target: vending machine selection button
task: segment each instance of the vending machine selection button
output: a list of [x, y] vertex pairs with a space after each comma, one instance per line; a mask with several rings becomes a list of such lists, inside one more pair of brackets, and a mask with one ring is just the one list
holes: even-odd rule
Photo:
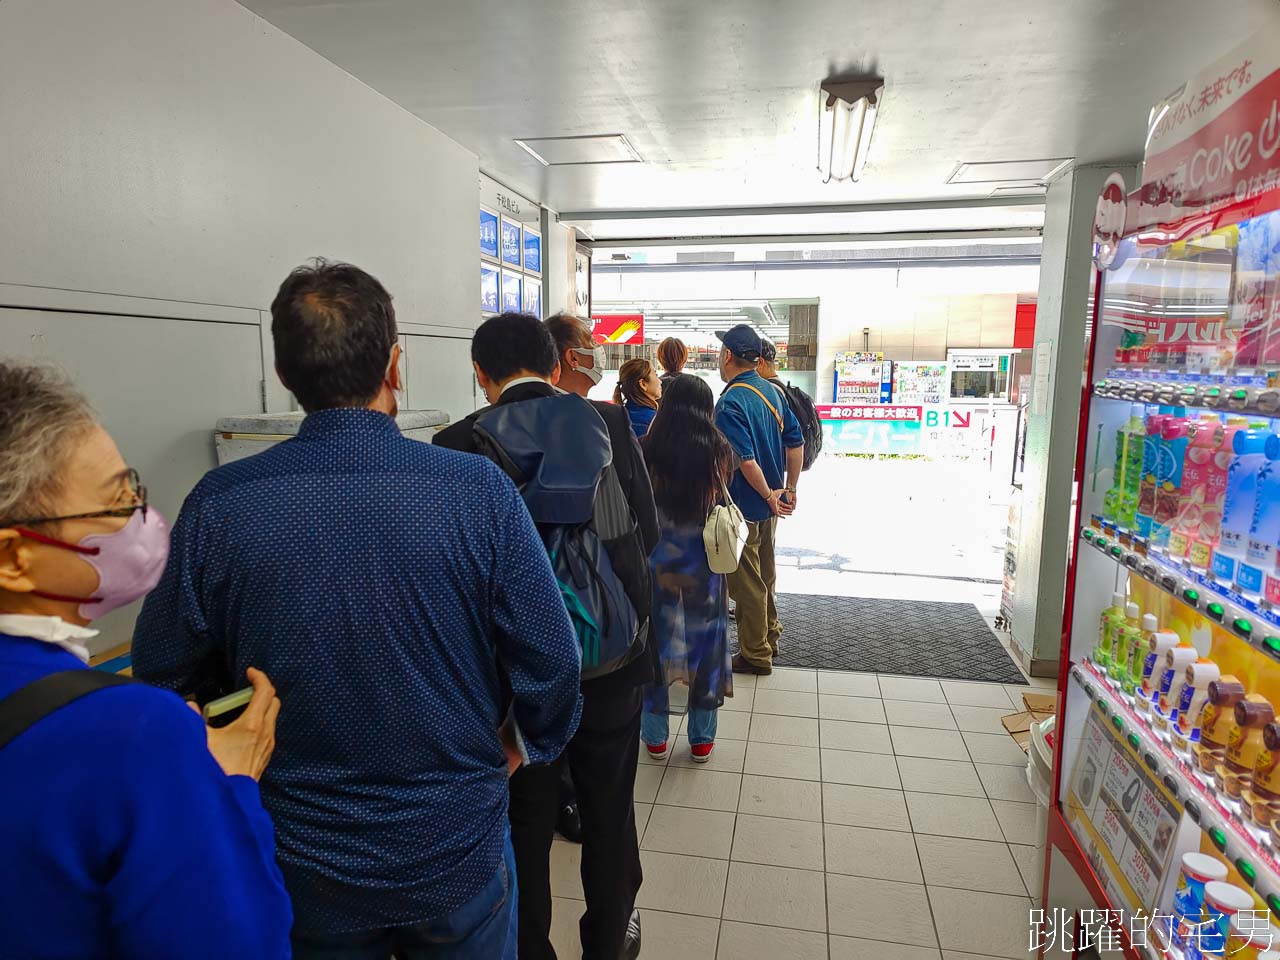
[[1225, 615], [1225, 610], [1222, 604], [1215, 602], [1210, 602], [1206, 608], [1206, 612], [1209, 617], [1217, 621], [1221, 622]]
[[1117, 714], [1112, 717], [1112, 723], [1118, 731], [1123, 732], [1124, 728], [1124, 721], [1120, 715]]
[[1243, 858], [1238, 858], [1235, 862], [1235, 866], [1243, 878], [1248, 882], [1251, 887], [1256, 884], [1257, 874], [1255, 869], [1252, 864]]
[[1235, 631], [1242, 636], [1247, 638], [1251, 636], [1253, 630], [1253, 626], [1251, 622], [1244, 618], [1236, 618], [1233, 622], [1232, 626]]
[[1199, 806], [1194, 800], [1188, 799], [1184, 805], [1185, 810], [1194, 822], [1199, 823], [1201, 818], [1201, 812]]
[[1225, 852], [1227, 844], [1227, 837], [1225, 831], [1219, 827], [1214, 827], [1208, 831], [1211, 840], [1216, 848], [1221, 852]]
[[1199, 592], [1193, 588], [1186, 588], [1183, 592], [1182, 599], [1191, 606], [1198, 608], [1200, 597]]
[[1275, 894], [1271, 894], [1267, 896], [1266, 901], [1272, 913], [1278, 917], [1280, 917], [1280, 897]]
[[1263, 645], [1268, 651], [1280, 657], [1280, 638], [1273, 636], [1264, 637]]

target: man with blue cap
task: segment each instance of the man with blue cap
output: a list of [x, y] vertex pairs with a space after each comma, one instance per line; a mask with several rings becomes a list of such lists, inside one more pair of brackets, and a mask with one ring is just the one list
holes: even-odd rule
[[723, 345], [719, 360], [720, 375], [727, 385], [716, 406], [716, 422], [741, 460], [730, 486], [730, 494], [748, 522], [748, 538], [737, 570], [728, 577], [729, 592], [736, 605], [739, 649], [732, 662], [734, 672], [770, 675], [781, 632], [775, 601], [776, 574], [775, 555], [776, 519], [793, 513], [797, 504], [796, 488], [803, 464], [804, 440], [801, 426], [780, 390], [756, 371], [763, 349], [762, 338], [750, 325], [742, 324], [716, 335]]

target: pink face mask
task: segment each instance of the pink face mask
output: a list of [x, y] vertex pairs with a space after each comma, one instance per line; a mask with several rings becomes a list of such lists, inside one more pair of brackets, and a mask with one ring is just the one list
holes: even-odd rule
[[87, 536], [78, 544], [71, 544], [24, 529], [19, 530], [23, 537], [80, 554], [99, 574], [99, 584], [94, 596], [88, 598], [72, 597], [33, 591], [34, 596], [53, 601], [80, 603], [79, 615], [86, 620], [97, 619], [144, 596], [156, 586], [164, 570], [169, 554], [169, 527], [155, 507], [146, 509], [145, 519], [142, 510], [134, 512], [124, 527], [113, 533]]

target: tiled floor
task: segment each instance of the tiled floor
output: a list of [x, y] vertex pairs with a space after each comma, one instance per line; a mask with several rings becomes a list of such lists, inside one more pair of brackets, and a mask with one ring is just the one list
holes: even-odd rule
[[[683, 731], [664, 764], [641, 757], [635, 788], [645, 880], [638, 902], [643, 918], [643, 957], [652, 960], [972, 960], [1027, 957], [1028, 913], [1040, 881], [1036, 869], [1036, 807], [1024, 776], [1025, 756], [1004, 731], [999, 718], [1019, 708], [1024, 687], [779, 668], [768, 678], [735, 677], [735, 696], [722, 711], [715, 755], [705, 767], [692, 764]], [[576, 925], [583, 908], [579, 848], [558, 839], [553, 848], [554, 942], [562, 960], [581, 957]]]

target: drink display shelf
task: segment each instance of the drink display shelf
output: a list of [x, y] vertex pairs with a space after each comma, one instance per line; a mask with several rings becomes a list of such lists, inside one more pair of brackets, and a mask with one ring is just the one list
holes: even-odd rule
[[1094, 384], [1092, 394], [1095, 398], [1198, 408], [1271, 418], [1280, 416], [1280, 388], [1268, 385], [1268, 378], [1260, 375], [1183, 375], [1178, 379], [1156, 379], [1146, 371], [1127, 371], [1134, 376], [1121, 377], [1111, 376]]
[[1138, 574], [1191, 609], [1228, 630], [1240, 639], [1280, 663], [1280, 611], [1262, 599], [1247, 597], [1208, 573], [1154, 551], [1142, 539], [1117, 528], [1111, 523], [1095, 518], [1094, 524], [1081, 530], [1081, 544], [1091, 546], [1121, 567]]
[[1254, 834], [1257, 828], [1245, 822], [1235, 802], [1201, 780], [1188, 760], [1173, 750], [1150, 725], [1148, 719], [1134, 710], [1125, 697], [1092, 662], [1085, 660], [1072, 666], [1071, 677], [1081, 687], [1097, 709], [1102, 710], [1117, 729], [1143, 757], [1147, 766], [1183, 804], [1188, 814], [1226, 860], [1232, 863], [1268, 906], [1274, 917], [1280, 919], [1280, 862], [1271, 848]]

